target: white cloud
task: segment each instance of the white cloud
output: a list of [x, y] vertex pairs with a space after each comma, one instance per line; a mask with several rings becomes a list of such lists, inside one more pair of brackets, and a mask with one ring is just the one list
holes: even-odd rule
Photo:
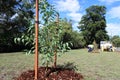
[[113, 7], [108, 13], [108, 14], [110, 17], [111, 18], [116, 18], [120, 19], [120, 6], [116, 6], [118, 7]]
[[120, 35], [120, 23], [109, 23], [108, 25], [107, 23], [107, 28], [106, 29], [109, 35], [113, 36], [116, 35]]
[[79, 13], [79, 12], [81, 8], [80, 3], [79, 5], [79, 0], [55, 0], [55, 5], [57, 6], [55, 6], [58, 11], [62, 12], [66, 12], [66, 14], [65, 15], [74, 21], [73, 25], [73, 29], [77, 30], [77, 26], [79, 21], [81, 20], [82, 14], [83, 13]]
[[99, 0], [100, 2], [104, 2], [108, 4], [114, 3], [115, 2], [120, 1], [120, 0]]
[[71, 17], [71, 19], [75, 21], [75, 22], [79, 22], [81, 20], [82, 14], [75, 12], [67, 14], [67, 15]]
[[80, 8], [79, 1], [77, 0], [56, 0], [55, 2], [57, 10], [66, 12], [67, 11], [72, 12], [76, 12], [80, 10]]

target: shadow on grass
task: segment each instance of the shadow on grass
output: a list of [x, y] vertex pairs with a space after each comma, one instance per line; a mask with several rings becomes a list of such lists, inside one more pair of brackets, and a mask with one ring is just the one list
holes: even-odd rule
[[74, 62], [67, 62], [62, 65], [57, 65], [58, 68], [68, 69], [76, 71], [78, 70], [77, 67], [77, 65], [74, 65]]

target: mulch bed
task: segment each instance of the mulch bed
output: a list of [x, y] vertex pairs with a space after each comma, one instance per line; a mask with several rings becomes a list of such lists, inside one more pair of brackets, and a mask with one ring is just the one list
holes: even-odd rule
[[[54, 68], [48, 67], [47, 69], [44, 67], [40, 67], [38, 70], [38, 80], [83, 80], [83, 76], [79, 73], [76, 73], [74, 70], [62, 68]], [[34, 70], [29, 70], [27, 71], [22, 73], [19, 77], [13, 79], [18, 80], [34, 80]]]

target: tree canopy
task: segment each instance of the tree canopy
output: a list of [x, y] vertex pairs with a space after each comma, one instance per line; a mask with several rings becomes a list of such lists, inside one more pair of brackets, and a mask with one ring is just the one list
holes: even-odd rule
[[[6, 49], [0, 49], [2, 51], [12, 50], [15, 49], [13, 50], [17, 49], [12, 47], [16, 46], [14, 42], [14, 37], [19, 36], [23, 33], [24, 33], [26, 29], [27, 29], [31, 22], [29, 22], [33, 19], [34, 15], [33, 8], [34, 0], [29, 0], [29, 4], [27, 1], [17, 0], [0, 0], [0, 38], [1, 36], [0, 41], [0, 47], [4, 48]], [[7, 49], [10, 48], [9, 50]]]
[[94, 41], [99, 44], [100, 42], [100, 41], [109, 39], [108, 34], [107, 36], [106, 26], [107, 28], [106, 23], [105, 15], [106, 13], [106, 7], [105, 6], [101, 6], [93, 5], [94, 6], [90, 6], [90, 7], [86, 9], [86, 14], [82, 16], [82, 18], [80, 22], [79, 21], [79, 26], [78, 27], [82, 33], [82, 34], [84, 38], [84, 40], [85, 40], [87, 45], [90, 44], [94, 43], [92, 42]]

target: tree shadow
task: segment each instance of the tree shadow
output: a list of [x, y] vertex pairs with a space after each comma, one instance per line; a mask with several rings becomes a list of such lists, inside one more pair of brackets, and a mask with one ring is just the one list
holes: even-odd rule
[[63, 69], [67, 69], [77, 71], [78, 70], [77, 65], [74, 65], [74, 62], [66, 62], [62, 65], [57, 65], [57, 67]]

